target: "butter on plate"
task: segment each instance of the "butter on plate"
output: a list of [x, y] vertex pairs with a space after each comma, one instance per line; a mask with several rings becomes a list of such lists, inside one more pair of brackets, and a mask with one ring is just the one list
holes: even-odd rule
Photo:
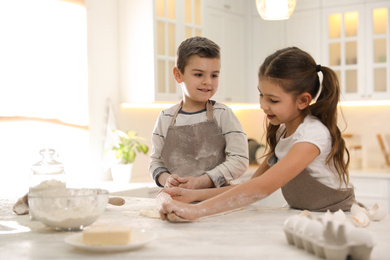
[[104, 226], [93, 226], [89, 227], [84, 230], [82, 235], [83, 243], [87, 245], [125, 245], [131, 243], [131, 237], [132, 229], [130, 226], [116, 225], [118, 226], [110, 225]]

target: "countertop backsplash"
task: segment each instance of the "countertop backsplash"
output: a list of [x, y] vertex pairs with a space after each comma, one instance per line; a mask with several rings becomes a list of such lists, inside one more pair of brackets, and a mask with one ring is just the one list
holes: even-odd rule
[[[373, 169], [384, 168], [385, 160], [380, 148], [376, 135], [382, 134], [388, 153], [390, 150], [390, 106], [373, 106], [351, 107], [342, 106], [339, 116], [339, 124], [340, 130], [344, 133], [351, 134], [353, 138], [347, 138], [347, 144], [361, 145], [361, 154], [362, 160], [361, 164], [363, 169]], [[138, 132], [139, 135], [148, 138], [148, 144], [151, 146], [150, 138], [157, 118], [162, 109], [158, 108], [121, 108], [118, 117], [118, 127], [124, 130], [132, 129]], [[260, 143], [265, 143], [264, 130], [264, 113], [259, 109], [242, 109], [234, 111], [239, 119], [248, 137], [254, 139]], [[138, 180], [144, 181], [150, 178], [148, 173], [149, 155], [147, 156], [139, 156], [134, 164], [133, 179]], [[390, 167], [388, 169], [390, 174]]]

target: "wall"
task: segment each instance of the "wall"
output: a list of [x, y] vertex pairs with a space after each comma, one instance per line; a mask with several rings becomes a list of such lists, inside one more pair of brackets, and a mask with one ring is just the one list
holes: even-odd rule
[[88, 33], [88, 53], [89, 109], [90, 154], [91, 168], [87, 174], [91, 175], [91, 180], [98, 180], [110, 178], [108, 172], [102, 172], [102, 161], [104, 137], [104, 132], [107, 114], [107, 101], [110, 100], [115, 108], [119, 106], [119, 75], [118, 26], [118, 10], [117, 1], [107, 0], [93, 1], [95, 0], [86, 0]]
[[343, 117], [339, 116], [339, 124], [342, 131], [344, 126], [346, 129], [344, 132], [353, 134], [354, 136], [350, 141], [356, 144], [362, 145], [362, 150], [363, 168], [381, 168], [384, 164], [384, 158], [380, 149], [379, 143], [376, 137], [377, 134], [382, 134], [385, 139], [385, 142], [387, 146], [387, 151], [390, 152], [390, 105], [385, 106], [377, 106], [355, 107], [344, 107], [341, 109], [346, 120], [346, 124], [341, 122], [342, 118]]
[[[347, 124], [342, 120], [342, 115], [339, 116], [339, 124], [342, 131], [355, 135], [352, 140], [347, 141], [362, 144], [363, 163], [363, 167], [368, 168], [379, 168], [384, 162], [376, 136], [377, 133], [381, 133], [387, 138], [386, 143], [390, 148], [390, 106], [378, 106], [376, 107], [342, 107], [342, 111]], [[124, 130], [132, 129], [137, 131], [139, 135], [144, 137], [149, 138], [148, 143], [151, 147], [150, 139], [156, 119], [162, 109], [156, 108], [121, 108], [118, 118], [119, 127]], [[263, 130], [264, 116], [263, 112], [259, 109], [247, 109], [243, 110], [234, 110], [248, 136], [248, 138], [256, 139], [259, 143], [262, 139], [264, 144]], [[148, 173], [148, 166], [149, 160], [148, 156], [140, 155], [135, 162], [133, 180], [137, 181], [146, 180], [151, 180]]]

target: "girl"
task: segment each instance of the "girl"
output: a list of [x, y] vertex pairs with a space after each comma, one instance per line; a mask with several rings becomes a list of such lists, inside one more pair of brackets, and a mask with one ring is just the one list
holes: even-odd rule
[[[173, 213], [180, 217], [191, 220], [245, 206], [264, 198], [281, 188], [283, 195], [290, 207], [303, 210], [320, 211], [336, 211], [340, 209], [348, 211], [355, 201], [353, 188], [349, 184], [348, 166], [349, 162], [349, 155], [337, 124], [337, 106], [339, 101], [340, 91], [339, 84], [335, 73], [330, 68], [318, 66], [312, 57], [307, 53], [295, 47], [291, 47], [279, 50], [265, 59], [259, 70], [258, 76], [259, 80], [258, 88], [260, 95], [260, 106], [266, 115], [268, 123], [266, 135], [269, 150], [264, 161], [250, 180], [239, 185], [215, 189], [191, 190], [176, 188], [169, 188], [162, 190], [170, 195], [174, 199], [163, 204], [160, 213], [162, 219], [166, 221], [168, 214]], [[318, 75], [321, 71], [323, 75], [322, 87]], [[204, 201], [197, 204], [185, 204], [194, 201]]]

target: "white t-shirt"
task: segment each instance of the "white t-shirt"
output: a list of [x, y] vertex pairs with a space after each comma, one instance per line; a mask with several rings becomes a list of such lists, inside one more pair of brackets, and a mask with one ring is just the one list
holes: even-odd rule
[[[311, 115], [308, 115], [292, 135], [286, 138], [281, 137], [276, 146], [275, 151], [276, 157], [280, 160], [287, 154], [294, 144], [304, 142], [312, 143], [320, 149], [320, 153], [306, 168], [311, 175], [314, 178], [323, 184], [334, 189], [340, 188], [340, 180], [336, 170], [333, 166], [329, 167], [326, 163], [327, 157], [331, 150], [332, 141], [330, 133], [326, 126], [317, 118]], [[283, 123], [278, 130], [278, 136], [284, 135], [285, 131], [285, 127]], [[345, 183], [341, 181], [341, 188], [345, 188]]]

